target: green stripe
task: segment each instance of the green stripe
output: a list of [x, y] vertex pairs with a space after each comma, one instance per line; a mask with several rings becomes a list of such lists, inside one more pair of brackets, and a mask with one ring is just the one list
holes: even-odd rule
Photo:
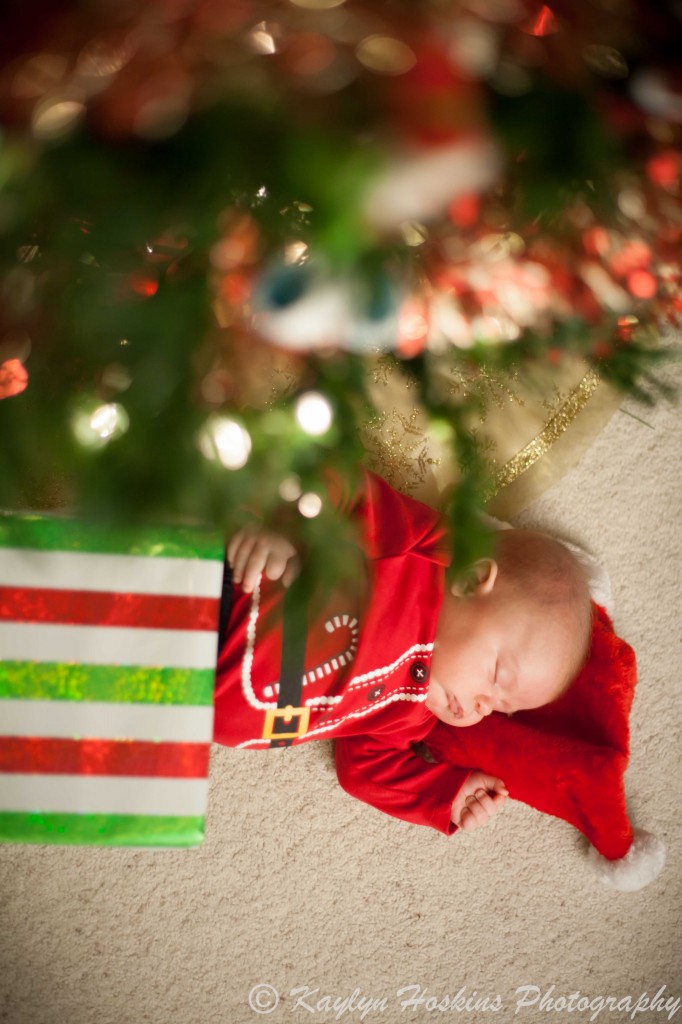
[[113, 815], [95, 814], [50, 814], [15, 812], [0, 812], [0, 842], [8, 842], [71, 845], [124, 846], [155, 846], [184, 847], [200, 845], [204, 836], [204, 822], [202, 817]]
[[0, 547], [8, 547], [81, 552], [123, 554], [153, 557], [176, 557], [220, 560], [224, 559], [224, 541], [219, 533], [201, 527], [151, 526], [122, 527], [117, 524], [29, 514], [24, 515], [0, 513]]
[[147, 668], [136, 666], [86, 665], [53, 662], [0, 661], [0, 698], [17, 698], [43, 700], [96, 701], [185, 705], [212, 705], [215, 673], [212, 669]]

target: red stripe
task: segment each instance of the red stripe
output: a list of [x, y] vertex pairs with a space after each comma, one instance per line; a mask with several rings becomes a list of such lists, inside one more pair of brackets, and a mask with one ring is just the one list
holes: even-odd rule
[[56, 623], [79, 625], [100, 625], [188, 630], [217, 630], [219, 601], [215, 598], [153, 595], [35, 588], [0, 587], [0, 621]]
[[0, 737], [0, 772], [48, 774], [121, 775], [156, 777], [207, 778], [210, 745], [206, 743], [179, 743], [165, 742], [57, 739], [38, 737]]

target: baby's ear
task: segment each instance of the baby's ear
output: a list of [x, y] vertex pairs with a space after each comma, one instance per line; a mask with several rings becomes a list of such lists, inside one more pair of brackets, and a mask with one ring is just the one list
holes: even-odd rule
[[451, 592], [454, 596], [461, 597], [476, 595], [480, 596], [492, 592], [498, 573], [498, 564], [494, 559], [484, 558], [475, 562], [461, 580], [452, 584]]

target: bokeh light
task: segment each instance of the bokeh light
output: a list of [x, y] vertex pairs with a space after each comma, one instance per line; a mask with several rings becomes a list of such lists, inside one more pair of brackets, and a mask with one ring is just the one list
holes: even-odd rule
[[300, 396], [296, 404], [296, 419], [300, 427], [309, 435], [316, 436], [324, 434], [329, 428], [333, 421], [333, 410], [327, 398], [318, 392], [310, 391]]
[[314, 518], [319, 515], [322, 509], [322, 500], [320, 496], [313, 492], [306, 492], [300, 498], [298, 504], [298, 509], [301, 515], [307, 518]]
[[233, 470], [241, 469], [248, 461], [252, 446], [251, 438], [247, 430], [235, 420], [224, 416], [215, 415], [208, 418], [199, 436], [198, 442], [201, 452], [208, 460], [220, 462], [224, 467]]
[[125, 408], [120, 403], [107, 403], [92, 407], [78, 409], [72, 418], [72, 428], [77, 441], [86, 448], [101, 448], [111, 441], [125, 433], [129, 427], [129, 417]]
[[389, 36], [381, 35], [371, 35], [362, 40], [356, 48], [356, 56], [358, 60], [365, 68], [379, 74], [392, 75], [400, 75], [410, 70], [416, 64], [416, 58], [412, 49], [400, 40]]
[[32, 119], [32, 132], [37, 139], [45, 141], [59, 139], [73, 131], [85, 113], [85, 105], [81, 97], [66, 95], [51, 95], [37, 105], [34, 111]]
[[283, 501], [292, 502], [298, 501], [302, 494], [302, 490], [300, 480], [295, 474], [293, 474], [283, 479], [279, 487], [279, 494]]

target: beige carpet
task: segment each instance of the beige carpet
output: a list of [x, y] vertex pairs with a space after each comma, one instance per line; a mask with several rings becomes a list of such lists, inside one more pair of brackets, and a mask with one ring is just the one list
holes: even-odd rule
[[[640, 681], [633, 714], [632, 757], [627, 779], [633, 821], [666, 840], [669, 861], [658, 880], [637, 894], [604, 889], [587, 864], [583, 838], [570, 827], [515, 803], [480, 833], [451, 838], [392, 820], [346, 796], [336, 785], [329, 744], [267, 754], [214, 749], [207, 842], [195, 852], [154, 852], [8, 846], [0, 850], [0, 1021], [23, 1024], [242, 1024], [345, 1020], [424, 1022], [436, 1020], [546, 1022], [627, 1021], [641, 995], [682, 998], [681, 706], [680, 467], [680, 410], [662, 403], [652, 411], [627, 401], [574, 470], [521, 517], [521, 521], [560, 533], [592, 550], [613, 576], [617, 627], [639, 653]], [[501, 1010], [434, 1009], [428, 998], [454, 1000], [460, 990], [503, 1004]], [[248, 996], [258, 984], [276, 988], [280, 1002], [269, 1015], [251, 1010]], [[579, 991], [592, 1010], [545, 1002]], [[639, 1024], [670, 1019], [669, 1011], [650, 1009], [635, 1015]], [[250, 996], [257, 1009], [266, 1010], [274, 992], [263, 988]], [[620, 1010], [598, 1009], [600, 996], [620, 999]], [[425, 1002], [402, 1009], [402, 1003], [419, 992]], [[330, 1009], [331, 1000], [354, 995], [353, 1002]]]

